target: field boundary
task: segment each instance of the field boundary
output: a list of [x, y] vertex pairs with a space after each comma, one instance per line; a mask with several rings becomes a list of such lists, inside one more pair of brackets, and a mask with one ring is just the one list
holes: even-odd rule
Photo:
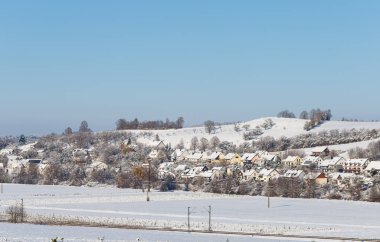
[[[76, 219], [64, 219], [52, 216], [53, 217], [40, 217], [34, 218], [28, 217], [23, 224], [45, 225], [56, 226], [63, 226], [86, 227], [109, 228], [121, 229], [140, 230], [152, 231], [173, 232], [190, 233], [207, 234], [230, 235], [258, 237], [269, 237], [303, 239], [333, 240], [346, 241], [357, 241], [366, 242], [375, 241], [380, 242], [380, 237], [379, 239], [367, 238], [347, 237], [333, 236], [320, 236], [306, 235], [286, 234], [270, 233], [240, 232], [234, 231], [208, 230], [186, 229], [167, 227], [140, 226], [138, 225], [116, 224], [100, 222], [87, 222], [82, 220]], [[8, 223], [4, 218], [0, 219], [0, 223]]]

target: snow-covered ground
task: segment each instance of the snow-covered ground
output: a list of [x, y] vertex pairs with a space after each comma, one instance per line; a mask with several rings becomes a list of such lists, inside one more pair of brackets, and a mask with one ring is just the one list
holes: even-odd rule
[[214, 133], [209, 134], [206, 132], [204, 127], [194, 127], [175, 130], [147, 130], [141, 131], [137, 130], [129, 131], [128, 132], [138, 133], [145, 132], [151, 132], [155, 135], [151, 137], [140, 137], [137, 141], [148, 144], [151, 143], [157, 133], [161, 139], [175, 147], [182, 139], [184, 141], [185, 147], [189, 147], [191, 139], [195, 136], [199, 139], [203, 137], [209, 140], [214, 136], [216, 136], [222, 141], [228, 141], [238, 145], [244, 142], [243, 135], [244, 131], [243, 126], [248, 124], [252, 130], [257, 126], [261, 125], [268, 119], [272, 119], [275, 124], [271, 129], [263, 131], [262, 137], [267, 136], [271, 136], [277, 139], [283, 136], [290, 138], [301, 134], [305, 134], [309, 132], [314, 133], [324, 131], [328, 131], [336, 129], [338, 130], [365, 129], [380, 129], [380, 122], [359, 122], [337, 121], [327, 121], [310, 131], [305, 131], [304, 126], [306, 121], [307, 120], [269, 117], [269, 118], [262, 118], [240, 123], [238, 124], [242, 131], [236, 132], [234, 129], [234, 125], [223, 125]]
[[[187, 211], [190, 206], [190, 214], [191, 228], [197, 230], [204, 230], [208, 228], [208, 207], [212, 207], [212, 229], [223, 231], [292, 235], [354, 237], [380, 239], [380, 204], [376, 203], [327, 200], [271, 198], [271, 208], [267, 208], [267, 198], [261, 197], [221, 195], [196, 192], [174, 192], [162, 193], [155, 191], [150, 194], [151, 202], [146, 202], [146, 194], [139, 190], [121, 189], [106, 187], [89, 188], [85, 187], [49, 186], [4, 184], [3, 192], [0, 196], [0, 212], [4, 211], [7, 206], [17, 203], [23, 198], [25, 209], [31, 218], [38, 216], [45, 216], [99, 222], [117, 225], [136, 225], [150, 227], [168, 227], [182, 229], [187, 229]], [[65, 237], [90, 238], [92, 229], [82, 228], [77, 228], [55, 235]], [[178, 241], [173, 236], [177, 233], [170, 233], [146, 231], [146, 241], [151, 239], [154, 233], [159, 233], [163, 241]], [[45, 236], [50, 236], [59, 231], [60, 227], [50, 226], [32, 228], [34, 236], [38, 237], [38, 229], [53, 232]], [[212, 237], [216, 240], [208, 240], [208, 235], [200, 235], [194, 239], [191, 234], [188, 240], [205, 241], [226, 241], [225, 237]], [[0, 224], [0, 238], [13, 238], [12, 229], [7, 230], [5, 224]], [[104, 228], [96, 236], [108, 236], [111, 232]], [[140, 231], [135, 231], [128, 239], [138, 235]], [[243, 236], [242, 240], [229, 238], [229, 241], [245, 241]], [[28, 236], [26, 228], [20, 236]], [[122, 234], [125, 230], [116, 230]], [[111, 237], [116, 240], [120, 237]]]
[[[135, 242], [139, 241], [144, 242], [180, 242], [227, 242], [225, 241], [234, 242], [273, 242], [296, 241], [310, 241], [310, 239], [284, 238], [274, 237], [252, 236], [226, 235], [212, 234], [173, 232], [124, 229], [104, 228], [83, 227], [65, 226], [51, 226], [24, 224], [12, 224], [2, 223], [0, 226], [0, 241], [15, 242], [25, 241], [30, 242], [39, 242], [43, 241], [47, 242], [54, 238], [64, 238], [64, 241], [77, 242], [98, 242], [102, 241], [107, 242]], [[332, 240], [323, 240], [313, 239], [313, 241], [334, 241]]]

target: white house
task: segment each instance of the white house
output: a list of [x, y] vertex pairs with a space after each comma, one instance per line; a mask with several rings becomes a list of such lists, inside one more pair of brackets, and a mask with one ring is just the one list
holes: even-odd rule
[[189, 152], [187, 150], [183, 149], [176, 149], [171, 155], [170, 157], [171, 161], [181, 161], [186, 159], [186, 156], [190, 155], [189, 154]]
[[202, 152], [192, 152], [194, 153], [190, 153], [186, 158], [186, 160], [190, 161], [191, 162], [198, 162], [202, 161], [202, 158], [205, 154]]
[[275, 169], [263, 169], [259, 172], [258, 177], [258, 179], [261, 181], [266, 182], [270, 180], [268, 179], [276, 178], [280, 176], [279, 172]]
[[380, 174], [380, 161], [371, 161], [365, 169], [364, 171], [365, 175], [370, 176], [377, 175], [375, 174]]
[[305, 175], [305, 173], [301, 170], [288, 170], [283, 176], [283, 177], [288, 178], [294, 178], [303, 179]]
[[358, 174], [362, 173], [369, 163], [369, 160], [367, 159], [351, 159], [349, 160], [344, 162], [343, 165], [343, 171], [346, 173], [354, 173]]

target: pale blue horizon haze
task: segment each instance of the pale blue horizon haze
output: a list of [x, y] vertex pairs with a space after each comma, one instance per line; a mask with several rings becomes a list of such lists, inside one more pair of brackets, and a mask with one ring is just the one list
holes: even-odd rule
[[93, 130], [113, 130], [117, 119], [162, 120], [168, 118], [173, 120], [180, 116], [185, 117], [185, 126], [200, 124], [209, 119], [221, 122], [253, 119], [260, 117], [274, 116], [281, 110], [287, 109], [298, 115], [303, 110], [314, 108], [331, 109], [336, 120], [343, 117], [370, 120], [380, 119], [379, 107], [380, 73], [380, 1], [295, 1], [216, 1], [73, 1], [28, 1], [0, 1], [0, 135], [41, 135], [53, 132], [60, 133], [69, 126], [77, 130], [82, 120], [86, 120]]

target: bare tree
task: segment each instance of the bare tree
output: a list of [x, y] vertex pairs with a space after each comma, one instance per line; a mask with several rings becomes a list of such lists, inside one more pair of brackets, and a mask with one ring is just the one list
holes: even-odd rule
[[208, 134], [212, 134], [210, 133], [215, 132], [216, 128], [216, 125], [214, 121], [208, 120], [204, 122], [205, 129]]
[[88, 125], [87, 121], [82, 121], [79, 128], [79, 132], [91, 132], [91, 130]]
[[201, 151], [204, 151], [208, 148], [209, 144], [208, 140], [206, 138], [202, 137], [200, 140], [200, 142], [199, 147]]
[[299, 118], [302, 119], [309, 119], [309, 115], [307, 111], [302, 111], [300, 114]]
[[64, 132], [65, 135], [68, 136], [72, 134], [73, 132], [71, 127], [67, 127]]
[[124, 119], [119, 119], [116, 123], [116, 130], [124, 130], [128, 129], [128, 122]]
[[210, 140], [209, 144], [211, 149], [215, 149], [220, 143], [220, 141], [218, 137], [217, 136], [213, 136]]
[[279, 112], [277, 116], [277, 117], [282, 118], [295, 118], [295, 117], [294, 113], [291, 112], [287, 110], [286, 110]]
[[176, 121], [176, 128], [179, 129], [183, 128], [184, 124], [184, 118], [183, 117], [179, 117]]
[[177, 144], [176, 148], [180, 149], [184, 149], [184, 142], [182, 138], [178, 144]]
[[197, 137], [195, 136], [191, 139], [190, 148], [190, 149], [195, 150], [196, 150], [199, 144], [199, 141]]

